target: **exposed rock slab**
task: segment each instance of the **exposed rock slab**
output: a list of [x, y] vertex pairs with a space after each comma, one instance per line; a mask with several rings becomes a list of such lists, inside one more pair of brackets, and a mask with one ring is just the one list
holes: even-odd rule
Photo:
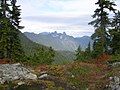
[[7, 81], [7, 82], [16, 80], [20, 80], [27, 79], [36, 80], [37, 79], [37, 75], [34, 74], [30, 72], [30, 70], [24, 67], [19, 63], [15, 64], [0, 64], [0, 83], [3, 84]]

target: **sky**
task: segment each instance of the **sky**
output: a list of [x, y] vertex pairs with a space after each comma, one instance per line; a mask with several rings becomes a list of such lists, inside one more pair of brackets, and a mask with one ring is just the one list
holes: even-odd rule
[[[25, 32], [32, 32], [36, 33], [47, 32], [51, 32], [58, 31], [56, 32], [61, 33], [65, 32], [69, 35], [76, 37], [81, 37], [86, 35], [89, 36], [93, 34], [94, 32], [94, 27], [87, 24], [92, 20], [91, 16], [94, 14], [94, 10], [98, 7], [94, 4], [98, 1], [96, 0], [18, 0], [17, 4], [22, 6], [19, 8], [23, 9], [21, 11], [21, 17], [22, 17], [21, 21], [21, 25], [25, 27], [25, 28], [20, 31]], [[114, 8], [117, 8], [119, 11], [120, 9], [120, 0], [115, 0], [117, 5], [118, 6]]]

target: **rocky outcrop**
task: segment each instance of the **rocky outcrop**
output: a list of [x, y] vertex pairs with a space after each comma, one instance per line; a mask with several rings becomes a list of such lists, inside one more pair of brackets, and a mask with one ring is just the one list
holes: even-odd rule
[[109, 78], [110, 82], [109, 85], [106, 85], [106, 89], [104, 90], [120, 90], [120, 77], [114, 76], [115, 77], [111, 77]]
[[[114, 72], [117, 72], [116, 74], [114, 73], [114, 75], [110, 77], [109, 78], [109, 84], [105, 86], [107, 87], [106, 90], [120, 90], [120, 70], [119, 72], [120, 68], [119, 70], [120, 66], [120, 62], [111, 62], [113, 63], [109, 63], [108, 66], [114, 70], [114, 69], [118, 69]], [[118, 60], [117, 59], [117, 61], [118, 61]]]
[[26, 80], [24, 79], [36, 80], [37, 79], [37, 75], [34, 74], [30, 72], [30, 70], [24, 67], [19, 63], [15, 64], [0, 64], [0, 83], [3, 84], [6, 82], [17, 80]]
[[111, 64], [112, 67], [116, 67], [120, 66], [120, 62], [116, 62]]

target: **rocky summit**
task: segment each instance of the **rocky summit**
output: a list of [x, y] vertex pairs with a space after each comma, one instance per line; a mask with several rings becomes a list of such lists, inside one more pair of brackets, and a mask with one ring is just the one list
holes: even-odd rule
[[37, 79], [37, 75], [33, 74], [30, 70], [24, 67], [19, 63], [15, 64], [0, 64], [0, 83], [3, 84], [6, 82], [17, 80], [29, 79], [28, 80], [30, 79], [31, 80], [36, 80]]

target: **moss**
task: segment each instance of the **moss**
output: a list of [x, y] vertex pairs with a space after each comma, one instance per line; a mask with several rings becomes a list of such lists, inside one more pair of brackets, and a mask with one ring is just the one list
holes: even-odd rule
[[109, 77], [113, 76], [114, 74], [114, 72], [112, 71], [110, 72], [108, 72], [106, 76]]
[[1, 85], [0, 86], [0, 90], [5, 90], [5, 86]]
[[0, 83], [0, 90], [13, 90], [14, 84], [10, 83], [2, 85]]
[[79, 75], [82, 75], [87, 74], [92, 70], [88, 67], [74, 67], [76, 68], [72, 68], [68, 70], [73, 74], [71, 75], [77, 75], [75, 76]]
[[120, 54], [116, 54], [118, 55], [112, 55], [112, 58], [107, 62], [111, 63], [120, 62]]
[[55, 87], [55, 83], [52, 81], [43, 80], [42, 83], [44, 83], [47, 88], [50, 89]]
[[88, 82], [87, 81], [83, 81], [85, 82], [78, 80], [80, 79], [69, 77], [68, 80], [68, 82], [70, 85], [80, 89], [81, 90], [86, 90], [86, 89], [88, 86]]

